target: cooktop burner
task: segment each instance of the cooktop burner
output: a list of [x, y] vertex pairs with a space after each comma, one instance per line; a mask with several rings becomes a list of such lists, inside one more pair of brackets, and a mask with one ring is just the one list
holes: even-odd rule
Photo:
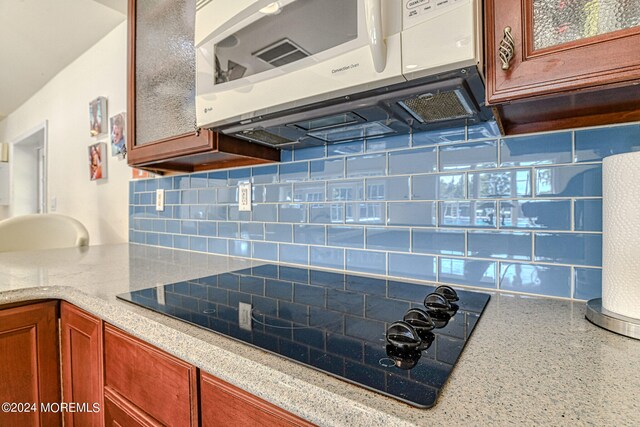
[[447, 286], [436, 287], [355, 275], [267, 264], [232, 272], [214, 275], [118, 295], [119, 298], [241, 341], [319, 370], [347, 381], [422, 408], [434, 406], [440, 390], [444, 385], [490, 298], [487, 294], [453, 289]]

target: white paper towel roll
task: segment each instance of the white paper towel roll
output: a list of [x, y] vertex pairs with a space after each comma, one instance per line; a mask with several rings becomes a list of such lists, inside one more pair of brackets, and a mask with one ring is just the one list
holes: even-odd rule
[[636, 319], [640, 319], [640, 151], [606, 157], [603, 162], [603, 277], [602, 302], [604, 308], [614, 313]]

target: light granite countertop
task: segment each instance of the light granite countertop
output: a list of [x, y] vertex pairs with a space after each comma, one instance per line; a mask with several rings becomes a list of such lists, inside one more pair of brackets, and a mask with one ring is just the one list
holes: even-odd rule
[[585, 304], [562, 300], [499, 294], [494, 295], [434, 408], [418, 409], [235, 341], [115, 299], [117, 294], [187, 279], [245, 268], [253, 263], [249, 260], [125, 244], [45, 251], [0, 254], [0, 304], [48, 298], [65, 300], [216, 376], [317, 424], [330, 426], [425, 425], [445, 423], [449, 425], [640, 425], [640, 342], [604, 331], [584, 320]]

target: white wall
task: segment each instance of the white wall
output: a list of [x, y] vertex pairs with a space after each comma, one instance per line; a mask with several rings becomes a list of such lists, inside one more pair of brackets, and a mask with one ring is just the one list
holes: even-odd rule
[[[127, 26], [125, 21], [57, 75], [24, 104], [0, 122], [0, 142], [11, 142], [48, 120], [48, 189], [49, 203], [54, 196], [57, 200], [57, 212], [75, 217], [87, 227], [92, 245], [109, 243], [124, 242], [128, 240], [128, 183], [131, 172], [124, 161], [110, 155], [110, 146], [107, 162], [108, 176], [106, 180], [94, 182], [89, 181], [88, 146], [98, 141], [109, 143], [108, 134], [97, 140], [89, 135], [89, 102], [99, 96], [108, 97], [108, 116], [126, 111], [126, 80]], [[0, 219], [8, 217], [11, 211], [0, 205]]]

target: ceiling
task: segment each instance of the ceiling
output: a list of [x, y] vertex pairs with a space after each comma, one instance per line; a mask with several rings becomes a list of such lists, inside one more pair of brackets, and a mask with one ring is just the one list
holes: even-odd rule
[[127, 0], [0, 0], [0, 121], [27, 100], [60, 71], [126, 19], [126, 8]]

